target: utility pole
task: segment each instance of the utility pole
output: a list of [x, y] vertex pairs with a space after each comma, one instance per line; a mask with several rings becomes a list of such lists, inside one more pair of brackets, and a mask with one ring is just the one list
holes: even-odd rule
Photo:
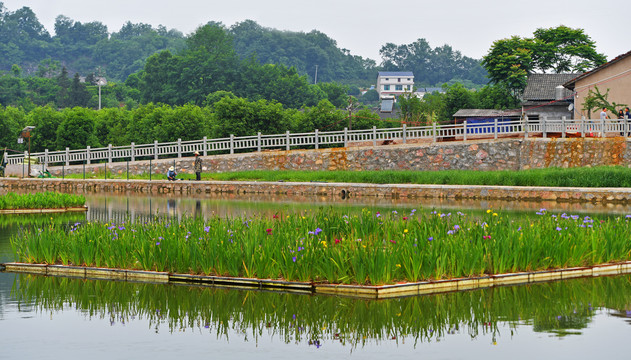
[[347, 108], [348, 112], [349, 112], [348, 119], [348, 129], [351, 130], [352, 130], [352, 119], [353, 101], [352, 96], [349, 95], [349, 104]]

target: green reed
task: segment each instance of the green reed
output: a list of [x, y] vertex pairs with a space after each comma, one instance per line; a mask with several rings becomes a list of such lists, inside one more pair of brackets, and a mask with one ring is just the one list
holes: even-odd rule
[[514, 327], [528, 322], [536, 332], [547, 332], [561, 335], [584, 330], [597, 310], [606, 309], [613, 315], [627, 316], [631, 308], [631, 277], [627, 276], [581, 279], [528, 286], [505, 287], [476, 291], [376, 301], [359, 300], [340, 297], [317, 297], [272, 292], [231, 290], [203, 287], [159, 285], [22, 275], [12, 292], [13, 298], [47, 314], [75, 308], [89, 318], [108, 318], [113, 326], [135, 321], [145, 321], [158, 332], [165, 325], [170, 332], [187, 331], [206, 332], [228, 340], [227, 331], [256, 341], [273, 336], [287, 343], [298, 342], [341, 342], [344, 346], [358, 347], [368, 342], [399, 341], [427, 342], [439, 340], [457, 331], [467, 333], [473, 337], [483, 334], [495, 335], [502, 324]]
[[558, 215], [541, 211], [537, 217], [512, 217], [490, 211], [474, 218], [460, 212], [452, 214], [433, 212], [398, 214], [395, 210], [385, 215], [365, 210], [360, 213], [345, 215], [325, 211], [246, 217], [200, 219], [186, 217], [180, 222], [164, 220], [143, 224], [78, 223], [70, 227], [52, 224], [27, 230], [11, 241], [16, 261], [35, 263], [66, 264], [240, 277], [284, 279], [295, 281], [355, 284], [389, 284], [402, 281], [418, 281], [592, 265], [631, 259], [630, 224], [631, 216], [601, 219], [562, 214]]
[[84, 196], [80, 195], [51, 192], [42, 192], [19, 194], [10, 192], [5, 195], [0, 196], [0, 209], [53, 209], [62, 208], [84, 206], [86, 201]]

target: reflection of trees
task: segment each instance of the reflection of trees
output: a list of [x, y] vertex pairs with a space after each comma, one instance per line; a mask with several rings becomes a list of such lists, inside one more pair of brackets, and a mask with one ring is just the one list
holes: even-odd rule
[[204, 287], [144, 284], [108, 281], [92, 281], [23, 275], [21, 288], [14, 294], [19, 301], [33, 303], [37, 310], [45, 312], [76, 308], [89, 318], [106, 318], [114, 325], [120, 322], [147, 321], [157, 332], [166, 327], [170, 332], [189, 329], [208, 331], [227, 340], [228, 333], [241, 334], [245, 340], [256, 340], [268, 336], [278, 336], [286, 342], [318, 344], [327, 341], [337, 341], [350, 346], [361, 346], [366, 343], [388, 340], [423, 342], [439, 339], [454, 333], [466, 331], [472, 338], [484, 333], [499, 337], [498, 324], [506, 324], [510, 327], [531, 323], [535, 331], [542, 331], [564, 335], [576, 333], [590, 322], [596, 310], [601, 308], [628, 309], [631, 303], [631, 277], [594, 278], [516, 287], [507, 287], [458, 293], [375, 301], [336, 297], [301, 295], [273, 292], [232, 290]]

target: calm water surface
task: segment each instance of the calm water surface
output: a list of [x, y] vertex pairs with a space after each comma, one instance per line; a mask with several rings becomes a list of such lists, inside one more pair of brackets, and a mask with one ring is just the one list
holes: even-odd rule
[[[614, 358], [626, 353], [631, 332], [631, 276], [588, 279], [380, 301], [357, 300], [348, 298], [200, 287], [70, 279], [0, 273], [0, 359], [61, 358], [119, 359], [142, 358], [162, 359], [215, 358], [248, 359], [347, 358], [514, 359], [548, 358], [563, 359]], [[403, 211], [414, 208], [457, 209], [479, 211], [489, 208], [533, 212], [544, 206], [550, 210], [583, 213], [623, 214], [631, 213], [625, 206], [598, 207], [592, 204], [555, 204], [452, 201], [410, 202], [382, 199], [278, 198], [217, 196], [183, 197], [149, 197], [86, 194], [90, 211], [86, 214], [52, 217], [52, 221], [66, 223], [90, 220], [110, 221], [117, 219], [148, 220], [157, 215], [173, 216], [241, 215], [295, 211], [316, 211], [321, 208], [358, 212], [363, 207]], [[19, 234], [20, 226], [42, 226], [51, 216], [0, 218], [0, 262], [13, 261], [8, 237]]]

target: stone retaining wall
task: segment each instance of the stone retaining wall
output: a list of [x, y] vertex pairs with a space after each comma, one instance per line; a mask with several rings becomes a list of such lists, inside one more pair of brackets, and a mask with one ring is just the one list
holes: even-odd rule
[[[422, 144], [401, 144], [310, 150], [283, 150], [267, 151], [239, 154], [217, 155], [203, 157], [203, 172], [225, 172], [245, 170], [402, 170], [432, 171], [439, 170], [514, 170], [553, 167], [570, 167], [612, 165], [631, 166], [631, 148], [626, 138], [547, 138], [479, 140]], [[163, 159], [151, 161], [120, 162], [108, 164], [95, 164], [85, 165], [85, 172], [102, 172], [106, 169], [111, 172], [125, 174], [129, 165], [129, 174], [139, 174], [152, 172], [156, 177], [164, 179], [167, 169], [174, 165], [179, 173], [193, 173], [193, 158], [181, 158], [179, 159]], [[56, 166], [48, 168], [54, 176], [61, 177], [62, 174], [83, 173], [84, 165], [72, 165], [67, 167]], [[7, 175], [22, 176], [22, 165], [11, 165], [7, 170]]]

